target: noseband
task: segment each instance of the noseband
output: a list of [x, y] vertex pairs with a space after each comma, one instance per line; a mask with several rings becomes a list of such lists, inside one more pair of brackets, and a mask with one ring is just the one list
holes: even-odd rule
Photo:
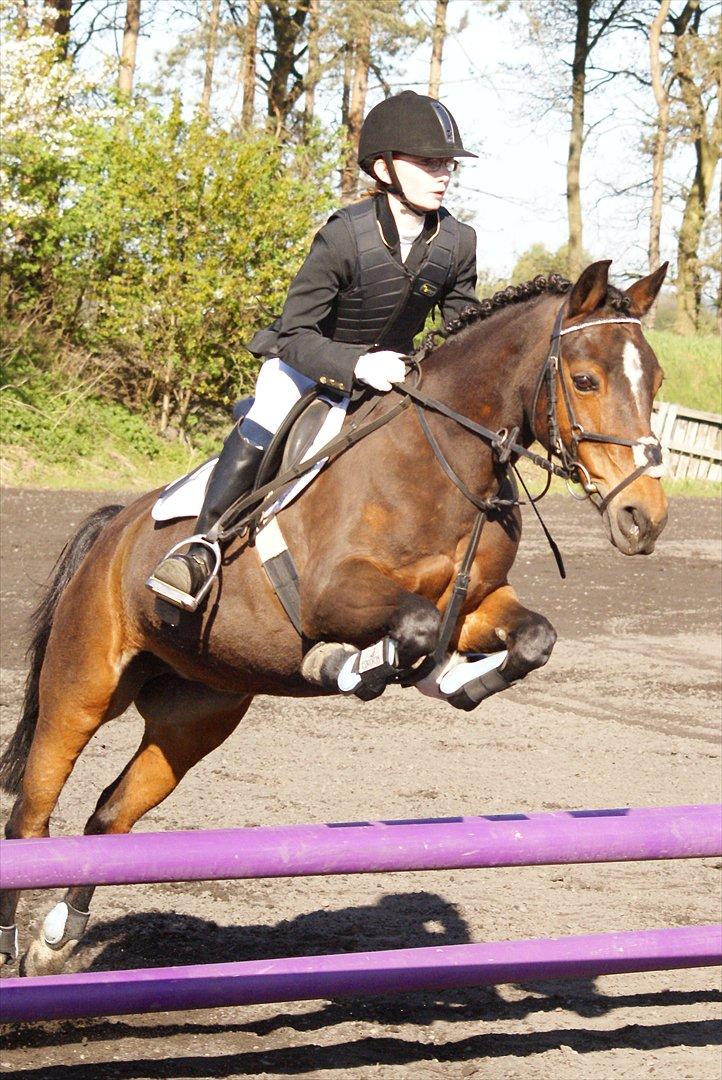
[[[542, 387], [547, 386], [547, 423], [548, 443], [550, 450], [560, 461], [568, 479], [580, 484], [589, 498], [593, 501], [600, 513], [604, 513], [613, 499], [626, 487], [645, 474], [658, 478], [662, 473], [663, 458], [661, 445], [654, 433], [633, 440], [611, 434], [588, 431], [579, 422], [575, 412], [562, 357], [562, 337], [594, 326], [609, 324], [632, 324], [641, 326], [640, 319], [629, 317], [617, 317], [594, 320], [562, 329], [565, 304], [557, 313], [551, 337], [550, 349], [537, 381], [530, 418], [532, 430], [537, 439], [534, 422]], [[580, 444], [586, 441], [631, 447], [638, 466], [603, 497], [578, 455]], [[571, 448], [567, 448], [562, 440], [558, 418], [557, 377], [560, 385], [571, 431]]]

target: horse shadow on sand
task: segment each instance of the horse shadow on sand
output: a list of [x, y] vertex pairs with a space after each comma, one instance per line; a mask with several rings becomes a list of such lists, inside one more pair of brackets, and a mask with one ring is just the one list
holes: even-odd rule
[[[295, 1011], [280, 1003], [272, 1016], [232, 1020], [225, 1008], [223, 1022], [210, 1020], [208, 1009], [198, 1017], [160, 1018], [158, 1024], [136, 1023], [133, 1018], [65, 1023], [46, 1028], [39, 1025], [8, 1033], [6, 1048], [98, 1041], [128, 1037], [152, 1040], [180, 1035], [247, 1034], [264, 1038], [284, 1028], [308, 1034], [351, 1022], [386, 1027], [390, 1035], [371, 1037], [352, 1044], [337, 1045], [325, 1067], [347, 1068], [375, 1062], [399, 1063], [407, 1059], [411, 1043], [393, 1036], [401, 1024], [429, 1028], [435, 1023], [464, 1023], [522, 1020], [531, 1014], [564, 1010], [588, 1019], [622, 1007], [694, 1004], [722, 999], [717, 991], [672, 991], [612, 996], [596, 992], [594, 980], [560, 980], [516, 985], [517, 995], [510, 1001], [494, 988], [407, 992], [370, 998], [329, 1001], [307, 1011]], [[311, 912], [272, 925], [224, 926], [199, 917], [171, 912], [133, 913], [91, 924], [73, 967], [95, 971], [205, 963], [221, 963], [265, 958], [465, 944], [471, 941], [469, 927], [454, 905], [431, 891], [383, 895], [375, 904]], [[480, 1034], [442, 1047], [420, 1043], [417, 1056], [407, 1061], [425, 1061], [433, 1049], [436, 1060], [461, 1061], [518, 1052], [523, 1056], [547, 1051], [557, 1035], [561, 1046], [573, 1045], [577, 1035], [581, 1051], [587, 1048], [583, 1029], [525, 1035]], [[267, 1069], [272, 1058], [280, 1072], [302, 1073], [322, 1067], [316, 1054], [323, 1052], [318, 1045], [265, 1051], [262, 1062], [255, 1054], [248, 1055], [247, 1070], [237, 1055], [204, 1058], [207, 1077], [252, 1074], [253, 1062]], [[674, 1023], [657, 1027], [659, 1046], [675, 1045], [681, 1038], [694, 1042], [696, 1026], [701, 1044], [710, 1037], [707, 1024], [686, 1024], [683, 1037]], [[197, 1076], [192, 1059], [178, 1058], [176, 1076]], [[113, 1072], [113, 1076], [139, 1077], [129, 1061], [127, 1072]], [[595, 1033], [616, 1046], [613, 1032]], [[215, 882], [211, 889], [220, 892], [224, 884]], [[232, 1058], [236, 1073], [226, 1071]]]

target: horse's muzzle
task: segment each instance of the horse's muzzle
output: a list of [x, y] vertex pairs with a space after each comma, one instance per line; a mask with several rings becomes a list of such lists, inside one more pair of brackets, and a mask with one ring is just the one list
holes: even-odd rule
[[627, 492], [621, 492], [604, 513], [604, 518], [612, 544], [625, 555], [649, 554], [653, 552], [657, 539], [667, 523], [667, 501], [660, 488], [659, 496], [651, 504], [642, 499], [632, 500]]

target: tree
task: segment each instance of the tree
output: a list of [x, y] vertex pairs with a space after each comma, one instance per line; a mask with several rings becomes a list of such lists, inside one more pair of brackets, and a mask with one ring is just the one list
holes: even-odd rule
[[72, 0], [44, 0], [44, 6], [42, 26], [44, 31], [55, 36], [56, 46], [58, 54], [61, 58], [67, 57], [68, 53], [72, 5]]
[[[664, 186], [664, 168], [669, 130], [669, 79], [665, 80], [662, 68], [661, 39], [662, 31], [668, 16], [671, 0], [660, 0], [660, 6], [649, 26], [649, 42], [650, 68], [652, 87], [657, 107], [657, 111], [652, 148], [652, 200], [650, 214], [649, 242], [648, 251], [650, 273], [661, 264], [660, 240]], [[657, 305], [656, 299], [647, 316], [647, 326], [654, 327]]]
[[[513, 285], [528, 281], [541, 274], [557, 273], [574, 279], [571, 269], [570, 253], [568, 244], [563, 244], [557, 251], [552, 252], [541, 243], [536, 243], [520, 255], [513, 269], [511, 279]], [[591, 256], [583, 250], [581, 256], [582, 268], [586, 267], [593, 261]]]
[[430, 33], [429, 25], [418, 16], [413, 6], [405, 0], [366, 0], [362, 5], [353, 0], [336, 0], [333, 9], [334, 18], [328, 29], [332, 39], [340, 43], [340, 55], [342, 59], [342, 100], [341, 117], [346, 136], [347, 149], [342, 175], [342, 194], [345, 200], [354, 196], [358, 178], [356, 157], [361, 126], [365, 114], [369, 79], [373, 75], [387, 97], [393, 92], [386, 77], [387, 71], [404, 51], [427, 39]]
[[140, 30], [141, 0], [127, 0], [125, 22], [119, 68], [118, 84], [120, 93], [130, 97], [132, 92], [135, 69], [138, 38]]
[[308, 51], [308, 63], [304, 86], [303, 138], [308, 135], [314, 118], [315, 98], [315, 91], [322, 72], [320, 57], [320, 0], [309, 0]]
[[201, 111], [206, 117], [209, 113], [213, 82], [213, 76], [218, 44], [218, 35], [220, 4], [220, 0], [207, 0], [205, 14], [205, 38], [203, 87], [201, 101]]
[[15, 18], [17, 38], [21, 38], [27, 34], [29, 28], [28, 9], [28, 0], [17, 0]]
[[446, 19], [449, 0], [436, 0], [434, 24], [432, 35], [432, 53], [430, 67], [428, 94], [434, 98], [438, 98], [440, 89], [443, 47], [445, 38]]
[[228, 9], [232, 20], [236, 27], [236, 35], [241, 41], [241, 67], [239, 81], [242, 94], [242, 108], [240, 122], [241, 130], [248, 131], [253, 125], [257, 70], [258, 36], [261, 7], [261, 0], [227, 0]]
[[679, 46], [675, 55], [675, 78], [679, 88], [681, 103], [677, 115], [682, 135], [693, 144], [695, 155], [695, 169], [686, 192], [685, 204], [678, 236], [677, 275], [677, 302], [675, 328], [681, 334], [693, 333], [698, 327], [703, 287], [703, 276], [699, 252], [715, 170], [720, 159], [720, 141], [722, 137], [722, 119], [720, 75], [719, 17], [710, 34], [699, 34], [702, 11], [698, 6], [691, 23], [692, 32], [679, 39]]
[[[573, 48], [571, 63], [564, 62], [571, 70], [571, 105], [562, 105], [569, 110], [570, 122], [566, 184], [570, 275], [575, 278], [582, 270], [583, 232], [583, 219], [581, 195], [581, 171], [582, 155], [587, 132], [585, 126], [585, 108], [587, 94], [601, 87], [617, 75], [616, 71], [603, 70], [592, 86], [588, 84], [589, 73], [595, 70], [592, 60], [593, 51], [602, 39], [625, 26], [624, 18], [632, 6], [632, 0], [555, 0], [554, 4], [548, 4], [546, 0], [524, 0], [532, 35], [546, 45], [549, 51], [558, 52], [560, 45], [567, 44]], [[556, 73], [552, 70], [553, 85], [547, 89], [547, 100], [556, 107], [560, 103], [558, 91], [559, 82]]]
[[[302, 32], [309, 10], [309, 0], [299, 0], [294, 10], [289, 0], [266, 0], [266, 8], [270, 16], [273, 35], [273, 48], [262, 53], [270, 74], [265, 82], [267, 98], [267, 111], [269, 128], [277, 138], [288, 132], [290, 112], [304, 91], [304, 78], [297, 64], [305, 52], [302, 36]], [[273, 63], [269, 63], [269, 53]]]
[[370, 62], [371, 24], [371, 16], [368, 8], [364, 5], [361, 10], [355, 40], [346, 55], [348, 62], [345, 72], [350, 71], [350, 80], [348, 84], [348, 105], [344, 122], [346, 129], [348, 145], [344, 165], [341, 176], [341, 194], [344, 201], [350, 199], [355, 192], [358, 171], [356, 161], [356, 155], [365, 108]]

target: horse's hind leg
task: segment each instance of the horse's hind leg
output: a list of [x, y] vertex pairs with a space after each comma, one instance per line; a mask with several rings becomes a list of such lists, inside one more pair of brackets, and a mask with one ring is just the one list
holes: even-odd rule
[[[117, 778], [102, 794], [85, 828], [87, 834], [126, 833], [147, 812], [165, 799], [172, 792], [189, 769], [223, 742], [234, 730], [249, 707], [252, 698], [218, 693], [169, 675], [155, 678], [141, 690], [135, 703], [146, 721], [144, 734], [136, 753]], [[38, 936], [31, 944], [21, 966], [22, 973], [28, 975], [45, 974], [60, 971], [81, 938], [87, 922], [94, 886], [79, 886], [68, 889], [63, 899], [48, 915]]]

